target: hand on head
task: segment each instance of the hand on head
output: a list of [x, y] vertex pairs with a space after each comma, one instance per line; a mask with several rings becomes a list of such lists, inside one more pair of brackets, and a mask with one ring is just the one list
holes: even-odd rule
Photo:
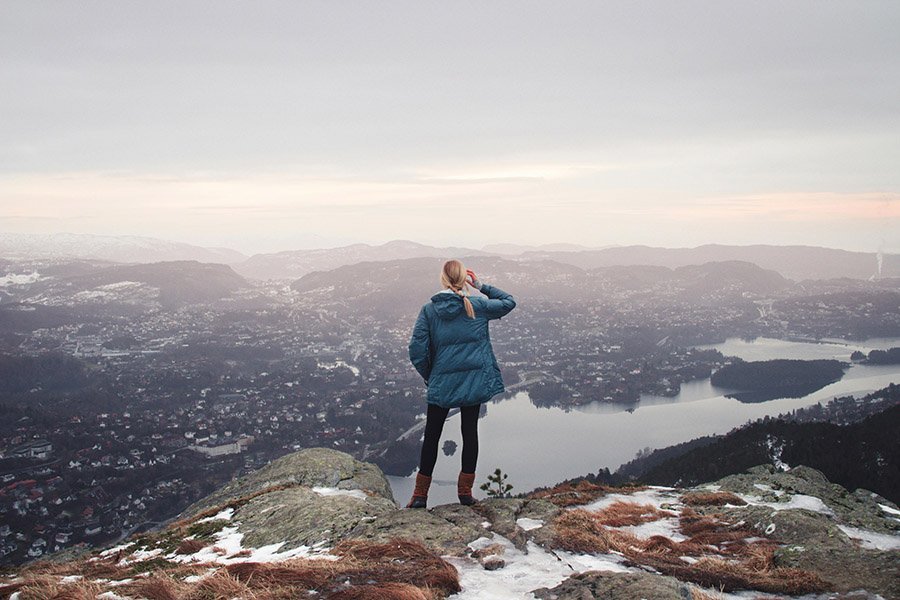
[[472, 287], [477, 290], [481, 291], [482, 286], [480, 281], [478, 280], [477, 276], [474, 271], [467, 269], [466, 282]]

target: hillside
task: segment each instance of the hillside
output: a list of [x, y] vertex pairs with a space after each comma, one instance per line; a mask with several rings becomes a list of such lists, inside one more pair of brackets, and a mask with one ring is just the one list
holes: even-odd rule
[[870, 489], [894, 501], [900, 501], [900, 447], [897, 443], [897, 433], [900, 429], [900, 406], [893, 406], [856, 424], [841, 426], [830, 423], [802, 423], [772, 419], [763, 420], [734, 431], [708, 444], [662, 462], [640, 475], [640, 481], [660, 485], [693, 485], [739, 472], [758, 464], [774, 464], [784, 469], [801, 463], [822, 471], [828, 478], [851, 489], [860, 488]]
[[798, 281], [809, 279], [827, 279], [844, 277], [856, 279], [868, 279], [874, 276], [887, 277], [900, 277], [900, 254], [883, 255], [880, 270], [877, 254], [807, 246], [777, 246], [761, 245], [739, 246], [711, 244], [692, 248], [663, 248], [644, 246], [628, 246], [591, 250], [560, 252], [526, 252], [520, 256], [527, 259], [546, 258], [587, 269], [614, 266], [647, 265], [674, 268], [717, 261], [741, 261], [753, 263], [764, 269], [776, 271], [786, 278]]
[[[292, 283], [292, 289], [314, 298], [318, 295], [327, 295], [333, 300], [338, 299], [356, 310], [400, 317], [413, 314], [435, 293], [440, 290], [439, 274], [444, 258], [415, 258], [411, 259], [376, 262], [366, 262], [342, 267], [329, 271], [311, 273]], [[521, 262], [493, 257], [478, 257], [465, 261], [485, 279], [514, 294], [527, 288], [534, 294], [554, 294], [561, 299], [577, 299], [577, 288], [572, 284], [584, 278], [584, 272], [574, 267], [550, 262]]]
[[193, 261], [171, 261], [129, 265], [104, 263], [72, 262], [52, 264], [37, 274], [34, 281], [15, 290], [17, 299], [49, 306], [88, 303], [158, 304], [168, 307], [217, 300], [247, 286], [247, 282], [226, 265]]
[[140, 263], [193, 260], [204, 262], [231, 263], [246, 260], [245, 256], [234, 250], [223, 248], [211, 248], [141, 236], [118, 236], [62, 233], [52, 234], [24, 234], [0, 232], [0, 255], [9, 258], [68, 258], [101, 260], [125, 263]]
[[451, 257], [472, 256], [479, 256], [487, 253], [478, 250], [456, 247], [435, 247], [404, 240], [397, 240], [379, 245], [357, 244], [336, 248], [287, 251], [255, 255], [234, 266], [240, 274], [253, 279], [294, 279], [315, 271], [323, 271], [363, 262], [388, 261], [427, 257], [447, 259]]
[[245, 478], [237, 479], [191, 507], [161, 531], [138, 535], [115, 547], [51, 563], [29, 565], [0, 579], [0, 597], [148, 598], [288, 598], [308, 596], [337, 599], [391, 598], [420, 600], [451, 597], [462, 600], [492, 598], [706, 600], [741, 591], [770, 598], [803, 597], [807, 600], [833, 598], [835, 593], [863, 590], [889, 599], [900, 594], [900, 580], [896, 577], [900, 552], [900, 510], [886, 500], [870, 493], [851, 493], [804, 466], [783, 474], [759, 467], [701, 488], [562, 486], [524, 497], [483, 500], [472, 507], [447, 505], [419, 511], [398, 509], [386, 480], [377, 467], [328, 449], [307, 449], [284, 457]]
[[900, 255], [890, 254], [879, 255], [874, 252], [854, 252], [824, 247], [755, 245], [741, 246], [713, 244], [690, 248], [663, 248], [637, 245], [593, 248], [563, 243], [532, 246], [513, 244], [492, 244], [479, 249], [460, 247], [438, 247], [406, 240], [396, 240], [377, 245], [355, 244], [334, 248], [317, 248], [256, 254], [249, 257], [228, 248], [210, 248], [140, 236], [111, 236], [80, 234], [20, 234], [0, 232], [0, 257], [20, 259], [53, 258], [102, 260], [124, 263], [140, 263], [193, 260], [232, 265], [240, 275], [252, 279], [295, 279], [315, 271], [323, 271], [361, 262], [385, 261], [430, 257], [497, 256], [530, 262], [553, 261], [587, 270], [611, 267], [656, 266], [674, 269], [713, 262], [747, 262], [797, 281], [847, 278], [861, 280], [900, 277]]
[[[767, 271], [748, 263], [711, 263], [678, 269], [658, 267], [619, 267], [586, 271], [577, 267], [549, 260], [513, 260], [488, 256], [462, 257], [467, 266], [475, 270], [483, 279], [517, 296], [552, 298], [560, 302], [584, 302], [585, 298], [629, 294], [647, 295], [665, 293], [688, 303], [707, 304], [736, 300], [745, 302], [748, 295], [764, 294], [791, 285], [774, 271]], [[412, 259], [359, 263], [331, 270], [310, 273], [292, 283], [292, 289], [310, 296], [327, 295], [332, 300], [339, 299], [360, 310], [400, 316], [413, 313], [440, 287], [438, 277], [443, 258], [416, 258]]]

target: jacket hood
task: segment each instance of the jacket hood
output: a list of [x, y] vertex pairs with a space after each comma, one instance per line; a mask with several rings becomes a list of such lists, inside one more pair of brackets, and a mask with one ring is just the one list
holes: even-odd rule
[[440, 292], [433, 295], [431, 298], [436, 313], [442, 320], [449, 320], [454, 318], [464, 310], [463, 301], [461, 297], [455, 293]]

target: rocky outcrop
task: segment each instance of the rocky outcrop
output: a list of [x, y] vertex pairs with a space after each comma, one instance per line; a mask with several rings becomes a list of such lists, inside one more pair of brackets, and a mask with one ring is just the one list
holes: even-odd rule
[[[784, 543], [775, 553], [776, 564], [825, 574], [835, 590], [845, 592], [866, 588], [891, 598], [900, 598], [900, 518], [885, 510], [897, 507], [877, 494], [863, 490], [852, 492], [827, 480], [820, 471], [800, 465], [787, 472], [780, 472], [768, 465], [761, 465], [745, 473], [724, 478], [715, 484], [718, 489], [754, 496], [766, 504], [727, 508], [718, 510], [729, 518], [744, 520], [758, 533], [767, 535]], [[892, 539], [895, 549], [890, 550]], [[793, 504], [796, 508], [784, 509]]]
[[[629, 599], [668, 600], [718, 598], [718, 591], [745, 591], [769, 598], [803, 597], [808, 600], [831, 598], [900, 598], [900, 512], [892, 503], [867, 491], [848, 492], [811, 468], [797, 467], [785, 473], [764, 466], [696, 488], [561, 486], [524, 498], [484, 499], [472, 506], [445, 505], [426, 510], [399, 509], [379, 468], [330, 449], [308, 449], [284, 457], [256, 472], [235, 480], [192, 506], [164, 530], [134, 538], [129, 543], [71, 564], [54, 566], [55, 580], [47, 580], [46, 570], [0, 582], [0, 598], [20, 590], [23, 597], [43, 597], [50, 589], [88, 597], [64, 586], [80, 585], [139, 598], [160, 593], [152, 586], [168, 586], [170, 597], [200, 597], [215, 585], [236, 586], [229, 597], [251, 596], [257, 586], [282, 585], [278, 592], [287, 596], [365, 597], [369, 594], [411, 594], [405, 597], [447, 596], [461, 588], [470, 597], [535, 597], [547, 600]], [[140, 579], [148, 571], [158, 572], [151, 581]]]
[[721, 490], [752, 495], [769, 502], [780, 502], [798, 494], [820, 499], [834, 515], [835, 520], [847, 525], [889, 534], [900, 532], [900, 520], [886, 519], [884, 510], [880, 506], [891, 506], [891, 502], [876, 493], [861, 489], [850, 492], [844, 487], [830, 482], [820, 471], [801, 465], [786, 471], [780, 471], [771, 465], [760, 465], [740, 474], [727, 476], [714, 484]]
[[574, 575], [552, 589], [542, 588], [534, 591], [535, 597], [541, 600], [633, 600], [637, 599], [648, 600], [689, 600], [693, 598], [692, 587], [673, 578], [647, 573], [618, 573], [588, 572]]
[[388, 481], [377, 466], [356, 460], [348, 454], [323, 448], [312, 448], [299, 451], [282, 457], [250, 475], [236, 479], [186, 509], [181, 517], [188, 518], [210, 508], [245, 497], [281, 487], [299, 486], [308, 488], [323, 487], [341, 490], [356, 490], [394, 502]]

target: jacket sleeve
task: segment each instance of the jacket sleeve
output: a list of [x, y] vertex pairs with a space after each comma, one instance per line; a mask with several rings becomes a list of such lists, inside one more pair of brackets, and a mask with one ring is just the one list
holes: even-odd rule
[[498, 319], [506, 315], [515, 308], [516, 304], [515, 300], [511, 295], [496, 287], [483, 283], [480, 291], [489, 298], [485, 302], [485, 316], [489, 319]]
[[429, 326], [424, 306], [420, 311], [417, 318], [408, 347], [410, 360], [417, 371], [423, 378], [427, 384], [431, 370], [431, 361], [430, 348], [431, 344]]

